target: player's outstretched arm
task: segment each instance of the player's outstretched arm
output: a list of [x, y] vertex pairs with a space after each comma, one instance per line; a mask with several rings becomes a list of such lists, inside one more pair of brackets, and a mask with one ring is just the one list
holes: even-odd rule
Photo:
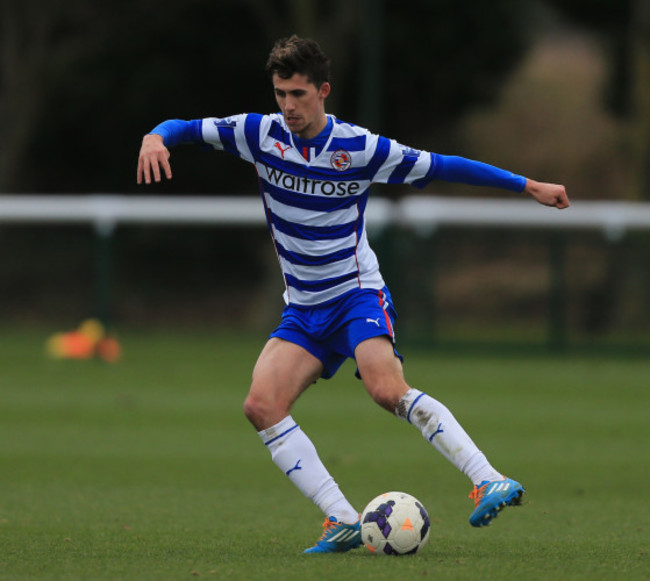
[[570, 203], [563, 185], [538, 182], [485, 163], [460, 157], [437, 154], [432, 154], [435, 170], [432, 177], [446, 181], [463, 183], [471, 185], [495, 187], [516, 192], [525, 192], [531, 195], [541, 204], [562, 209], [569, 207]]
[[569, 207], [570, 203], [564, 185], [538, 182], [527, 178], [524, 191], [534, 197], [540, 204], [561, 209]]
[[171, 166], [169, 162], [170, 153], [168, 149], [164, 144], [162, 136], [157, 134], [146, 134], [143, 139], [138, 159], [137, 180], [138, 184], [144, 183], [149, 184], [152, 182], [152, 175], [155, 182], [160, 182], [162, 178], [161, 167], [166, 178], [171, 180], [172, 176]]

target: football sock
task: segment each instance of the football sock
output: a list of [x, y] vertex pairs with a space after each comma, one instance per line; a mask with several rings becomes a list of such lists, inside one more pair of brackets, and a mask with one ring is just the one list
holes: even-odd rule
[[485, 456], [477, 447], [446, 406], [425, 393], [415, 389], [411, 388], [402, 398], [395, 410], [396, 415], [416, 426], [421, 432], [424, 438], [430, 442], [438, 451], [461, 471], [469, 477], [476, 486], [485, 480], [499, 480], [504, 477], [490, 465]]
[[317, 505], [327, 517], [332, 516], [336, 517], [339, 522], [353, 523], [358, 520], [359, 514], [350, 504], [341, 492], [339, 487], [321, 461], [313, 444], [290, 415], [274, 425], [258, 433], [271, 453], [273, 462], [283, 471], [300, 491]]

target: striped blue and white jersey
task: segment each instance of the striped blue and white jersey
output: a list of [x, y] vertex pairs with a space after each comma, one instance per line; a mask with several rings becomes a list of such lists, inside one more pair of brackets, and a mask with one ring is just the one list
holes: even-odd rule
[[368, 242], [364, 215], [371, 183], [425, 185], [435, 179], [521, 191], [527, 182], [523, 177], [481, 162], [417, 150], [329, 115], [326, 129], [311, 141], [300, 140], [289, 131], [281, 113], [267, 115], [243, 114], [222, 118], [213, 117], [191, 121], [167, 120], [151, 131], [163, 136], [165, 144], [169, 146], [184, 142], [204, 143], [237, 156], [255, 165], [269, 228], [278, 256], [286, 286], [285, 301], [289, 304], [308, 307], [329, 303], [356, 289], [382, 289], [385, 285], [379, 270], [377, 259]]
[[432, 155], [403, 146], [396, 142], [330, 116], [331, 132], [322, 150], [312, 157], [296, 145], [294, 136], [287, 128], [282, 115], [241, 114], [225, 118], [206, 118], [201, 121], [202, 140], [217, 149], [232, 153], [255, 165], [270, 232], [276, 249], [286, 286], [285, 302], [302, 306], [312, 306], [330, 302], [355, 289], [382, 289], [385, 284], [380, 272], [376, 256], [368, 243], [364, 213], [371, 183], [410, 183], [421, 186], [432, 180], [435, 168]]

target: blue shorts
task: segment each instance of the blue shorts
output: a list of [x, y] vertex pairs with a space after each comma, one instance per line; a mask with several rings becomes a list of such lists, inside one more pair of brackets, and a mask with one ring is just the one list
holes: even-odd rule
[[[338, 300], [330, 304], [310, 308], [291, 305], [284, 307], [281, 324], [271, 333], [270, 338], [277, 337], [301, 346], [321, 361], [324, 367], [322, 377], [326, 379], [331, 378], [347, 358], [355, 358], [354, 350], [362, 341], [379, 336], [387, 336], [395, 343], [393, 324], [397, 316], [388, 290], [385, 286], [382, 290], [362, 289], [348, 293]], [[399, 354], [395, 349], [395, 355], [402, 359]]]

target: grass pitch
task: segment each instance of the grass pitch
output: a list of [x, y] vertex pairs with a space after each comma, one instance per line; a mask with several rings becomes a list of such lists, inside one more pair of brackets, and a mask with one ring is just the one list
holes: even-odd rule
[[300, 553], [320, 536], [322, 516], [271, 463], [269, 454], [240, 411], [252, 366], [265, 337], [159, 333], [122, 335], [125, 358], [115, 366], [93, 361], [48, 361], [42, 354], [46, 333], [13, 331], [0, 331], [0, 579], [283, 579], [621, 579], [649, 578], [650, 507], [647, 498], [650, 427], [650, 360], [640, 358], [513, 356], [494, 357], [404, 350], [407, 379], [447, 404], [496, 466], [524, 484], [528, 490], [523, 507], [507, 509], [488, 529], [473, 529], [468, 523], [470, 483], [425, 442], [416, 430], [373, 405], [347, 364], [334, 380], [318, 382], [297, 404], [293, 415], [316, 444], [327, 466], [359, 511], [376, 494], [393, 488], [407, 491], [422, 499], [432, 518], [431, 541], [416, 557], [380, 558], [361, 549], [342, 555], [311, 556]]

